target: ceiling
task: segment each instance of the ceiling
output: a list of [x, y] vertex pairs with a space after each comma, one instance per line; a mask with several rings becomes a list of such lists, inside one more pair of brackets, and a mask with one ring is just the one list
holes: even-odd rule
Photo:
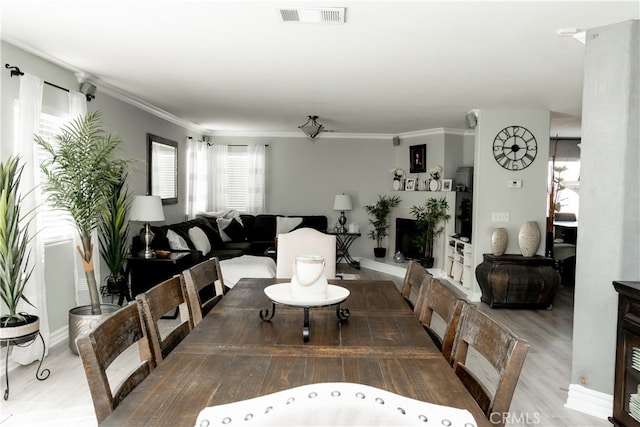
[[[307, 115], [317, 115], [327, 129], [342, 133], [373, 134], [402, 134], [443, 127], [465, 129], [465, 114], [472, 109], [526, 107], [550, 109], [552, 120], [551, 135], [579, 136], [582, 95], [582, 68], [585, 46], [573, 37], [559, 37], [556, 31], [567, 28], [589, 29], [640, 17], [639, 1], [501, 2], [467, 1], [300, 1], [296, 2], [207, 0], [2, 0], [1, 39], [75, 71], [84, 72], [100, 91], [117, 91], [167, 112], [210, 134], [301, 132], [296, 127], [304, 123]], [[277, 7], [346, 7], [346, 24], [310, 24], [282, 22]]]

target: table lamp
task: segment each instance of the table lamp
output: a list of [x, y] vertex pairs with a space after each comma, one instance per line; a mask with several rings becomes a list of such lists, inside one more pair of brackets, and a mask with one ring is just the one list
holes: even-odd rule
[[155, 258], [155, 253], [151, 248], [151, 242], [153, 241], [154, 235], [150, 228], [150, 222], [165, 220], [162, 204], [162, 199], [158, 196], [135, 196], [132, 201], [129, 217], [129, 221], [144, 222], [144, 227], [140, 235], [144, 245], [143, 258]]
[[335, 196], [333, 210], [342, 211], [338, 221], [340, 226], [336, 231], [340, 233], [347, 233], [345, 226], [347, 220], [344, 212], [352, 210], [352, 202], [350, 196], [343, 194]]

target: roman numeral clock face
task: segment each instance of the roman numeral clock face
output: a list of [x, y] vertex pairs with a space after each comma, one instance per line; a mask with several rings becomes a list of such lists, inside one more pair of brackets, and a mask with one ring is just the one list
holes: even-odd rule
[[498, 164], [506, 169], [515, 171], [527, 168], [534, 160], [537, 154], [537, 142], [533, 134], [526, 128], [519, 126], [508, 126], [500, 131], [496, 136], [493, 143], [493, 155]]

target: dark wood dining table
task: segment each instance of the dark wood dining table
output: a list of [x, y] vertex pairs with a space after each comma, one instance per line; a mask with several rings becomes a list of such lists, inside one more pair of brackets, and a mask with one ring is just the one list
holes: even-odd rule
[[287, 280], [271, 279], [241, 279], [173, 351], [114, 411], [101, 425], [108, 426], [193, 426], [202, 408], [253, 398], [303, 385], [324, 382], [345, 382], [365, 384], [414, 399], [469, 410], [479, 427], [491, 425], [478, 406], [426, 333], [392, 281], [358, 280], [329, 281], [350, 290], [350, 295], [340, 306], [349, 310], [349, 320], [338, 320], [335, 307], [314, 308], [309, 311], [311, 332], [309, 342], [303, 342], [302, 330], [303, 312], [299, 307], [279, 305], [273, 318], [264, 322], [259, 315], [260, 310], [271, 308], [271, 302], [264, 292], [264, 287]]

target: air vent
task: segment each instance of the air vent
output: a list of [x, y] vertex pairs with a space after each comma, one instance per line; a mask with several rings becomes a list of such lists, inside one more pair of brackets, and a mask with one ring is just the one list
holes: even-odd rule
[[316, 23], [331, 24], [341, 24], [345, 23], [345, 8], [295, 8], [293, 9], [278, 9], [282, 22]]

